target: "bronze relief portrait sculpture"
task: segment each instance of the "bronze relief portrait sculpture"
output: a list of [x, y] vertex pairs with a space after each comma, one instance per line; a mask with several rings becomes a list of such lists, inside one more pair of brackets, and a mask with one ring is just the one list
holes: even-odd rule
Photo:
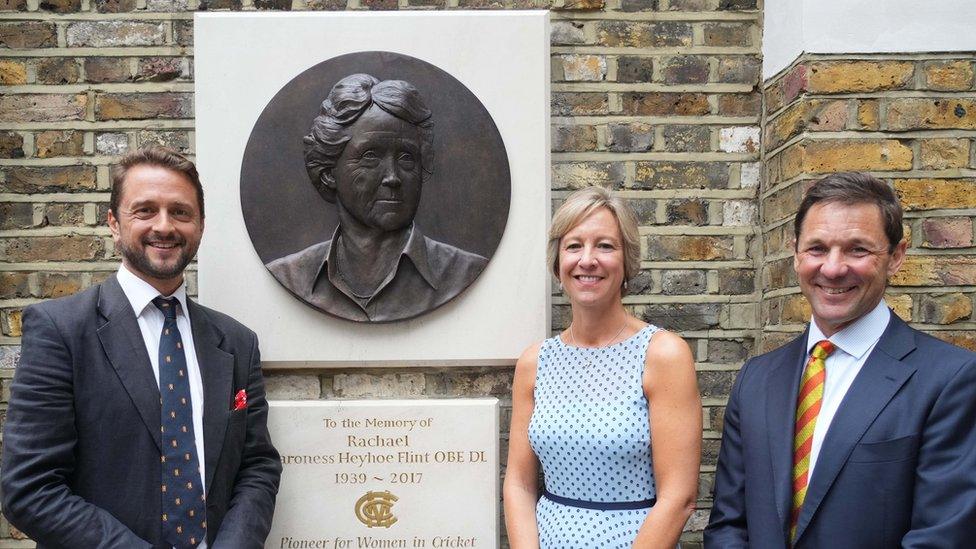
[[380, 322], [412, 317], [445, 303], [469, 285], [487, 265], [487, 258], [427, 237], [414, 222], [425, 181], [432, 175], [433, 155], [433, 117], [414, 85], [400, 80], [381, 80], [366, 74], [351, 74], [334, 85], [304, 141], [306, 170], [318, 193], [337, 208], [339, 223], [332, 238], [266, 264], [278, 280], [304, 301], [349, 320]]
[[498, 128], [482, 101], [453, 75], [428, 62], [399, 53], [373, 51], [339, 55], [308, 68], [280, 88], [254, 123], [242, 160], [240, 185], [242, 213], [254, 251], [271, 276], [296, 298], [324, 314], [359, 323], [384, 323], [413, 319], [459, 298], [481, 276], [499, 245], [508, 220], [512, 184], [507, 153]]

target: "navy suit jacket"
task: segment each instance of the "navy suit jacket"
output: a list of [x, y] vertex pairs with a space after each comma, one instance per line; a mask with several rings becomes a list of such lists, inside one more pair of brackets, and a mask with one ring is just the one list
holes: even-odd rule
[[[954, 548], [972, 546], [976, 541], [976, 355], [914, 330], [893, 314], [887, 328], [848, 391], [825, 436], [799, 519], [794, 548], [866, 549], [899, 547]], [[710, 522], [704, 533], [705, 548], [787, 549], [791, 496], [793, 423], [800, 379], [806, 360], [806, 333], [787, 345], [748, 361], [740, 371], [727, 405]]]
[[[15, 372], [3, 438], [2, 469], [2, 505], [10, 522], [38, 542], [38, 547], [132, 548], [159, 547], [161, 512], [160, 479], [160, 399], [156, 379], [133, 311], [114, 276], [101, 284], [75, 295], [30, 306], [23, 313], [22, 355]], [[205, 396], [203, 415], [208, 541], [210, 548], [261, 548], [270, 528], [281, 468], [279, 457], [271, 442], [266, 425], [267, 407], [255, 334], [227, 316], [189, 301], [188, 307]], [[247, 409], [233, 411], [235, 393], [246, 389]]]

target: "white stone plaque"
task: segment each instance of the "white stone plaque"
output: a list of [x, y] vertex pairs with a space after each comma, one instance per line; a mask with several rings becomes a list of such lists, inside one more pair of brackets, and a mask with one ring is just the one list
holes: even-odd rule
[[498, 400], [490, 399], [439, 400], [270, 402], [269, 428], [284, 465], [272, 528], [265, 547], [269, 549], [454, 548], [494, 548], [498, 546], [498, 421]]
[[[233, 316], [258, 333], [265, 368], [488, 365], [512, 365], [525, 347], [547, 336], [549, 325], [549, 274], [545, 264], [546, 232], [550, 213], [549, 24], [548, 11], [476, 12], [471, 11], [368, 13], [199, 13], [194, 15], [195, 111], [196, 160], [207, 197], [206, 229], [198, 257], [198, 290], [201, 302]], [[464, 292], [438, 309], [410, 320], [387, 323], [358, 324], [320, 312], [292, 296], [263, 265], [249, 239], [241, 209], [241, 171], [247, 141], [261, 112], [284, 86], [311, 67], [338, 56], [365, 51], [385, 51], [416, 58], [449, 73], [474, 94], [490, 114], [504, 142], [511, 171], [511, 201], [505, 233], [485, 270]], [[273, 184], [307, 184], [284, 180]]]

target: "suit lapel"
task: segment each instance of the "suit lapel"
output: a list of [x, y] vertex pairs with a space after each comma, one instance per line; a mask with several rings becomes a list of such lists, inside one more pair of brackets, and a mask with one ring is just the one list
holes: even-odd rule
[[792, 491], [793, 436], [796, 404], [800, 378], [806, 357], [805, 346], [807, 339], [807, 331], [793, 341], [782, 351], [783, 362], [775, 365], [767, 380], [766, 403], [766, 417], [775, 503], [785, 535], [791, 508]]
[[892, 312], [888, 326], [846, 394], [826, 433], [808, 489], [797, 527], [797, 540], [801, 536], [858, 442], [886, 405], [915, 371], [915, 368], [899, 361], [916, 348], [913, 331]]
[[99, 287], [98, 309], [105, 321], [97, 330], [98, 337], [107, 356], [150, 434], [158, 449], [161, 449], [160, 418], [161, 411], [159, 389], [136, 317], [127, 298], [113, 275]]
[[219, 458], [229, 417], [233, 386], [234, 361], [233, 356], [220, 348], [223, 338], [222, 333], [214, 326], [207, 312], [193, 301], [188, 300], [193, 337], [203, 385], [204, 399], [204, 415], [203, 419], [206, 491], [209, 492]]

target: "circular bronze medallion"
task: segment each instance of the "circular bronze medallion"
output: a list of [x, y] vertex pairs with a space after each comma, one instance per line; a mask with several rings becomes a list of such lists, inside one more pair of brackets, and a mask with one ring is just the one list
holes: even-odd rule
[[244, 220], [255, 251], [277, 281], [303, 302], [333, 316], [361, 322], [388, 322], [412, 318], [435, 309], [462, 293], [482, 272], [498, 246], [507, 223], [511, 194], [511, 177], [504, 143], [489, 113], [476, 96], [454, 77], [434, 65], [409, 56], [387, 52], [361, 52], [335, 57], [311, 67], [291, 80], [273, 97], [256, 122], [246, 146], [241, 173], [241, 198]]

